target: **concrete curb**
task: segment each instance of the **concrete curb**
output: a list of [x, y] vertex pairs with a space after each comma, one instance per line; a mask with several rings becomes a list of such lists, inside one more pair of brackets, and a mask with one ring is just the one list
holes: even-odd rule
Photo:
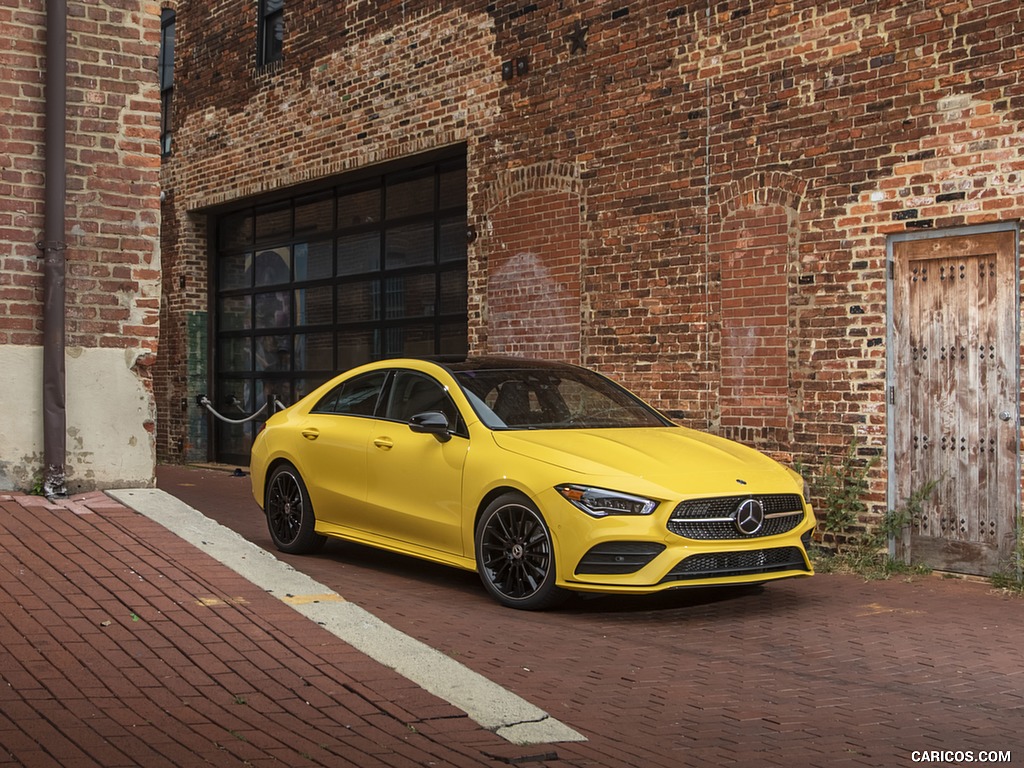
[[521, 698], [453, 660], [448, 656], [397, 630], [341, 596], [174, 497], [158, 489], [125, 489], [108, 491], [110, 496], [156, 522], [211, 556], [371, 658], [392, 669], [432, 694], [460, 709], [481, 726], [517, 745], [585, 741], [585, 737]]

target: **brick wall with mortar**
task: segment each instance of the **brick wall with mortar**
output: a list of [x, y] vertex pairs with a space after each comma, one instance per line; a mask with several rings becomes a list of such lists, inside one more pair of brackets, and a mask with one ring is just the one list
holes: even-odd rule
[[[463, 142], [469, 171], [469, 220], [477, 235], [469, 249], [470, 349], [568, 357], [612, 374], [685, 424], [731, 434], [762, 448], [814, 462], [860, 438], [867, 453], [885, 451], [886, 235], [1016, 219], [1024, 212], [1024, 55], [1024, 10], [1016, 0], [845, 2], [633, 2], [523, 3], [351, 2], [334, 4], [287, 0], [283, 63], [257, 69], [254, 13], [226, 0], [179, 0], [175, 152], [165, 168], [165, 185], [176, 201], [173, 263], [198, 265], [176, 305], [165, 303], [165, 326], [172, 334], [184, 313], [206, 311], [200, 224], [205, 209]], [[774, 276], [747, 275], [736, 255], [755, 221], [761, 233], [760, 257]], [[188, 437], [184, 418], [173, 413], [180, 398], [193, 396], [169, 383], [161, 423], [169, 428], [165, 447]], [[510, 302], [525, 297], [533, 326], [502, 323]], [[551, 296], [552, 269], [559, 299], [578, 297], [578, 322]], [[884, 461], [872, 483], [876, 511], [885, 503]], [[538, 257], [508, 285], [509, 259]], [[560, 330], [551, 340], [534, 330], [549, 316]], [[740, 299], [765, 291], [767, 304]]]
[[[94, 429], [106, 429], [125, 417], [151, 435], [156, 428], [153, 403], [103, 403], [104, 382], [78, 379], [79, 363], [95, 356], [92, 351], [124, 350], [114, 358], [124, 359], [145, 400], [152, 398], [152, 369], [158, 346], [160, 253], [159, 170], [159, 97], [156, 75], [160, 15], [146, 2], [69, 1], [67, 10], [66, 225], [66, 341], [68, 356], [69, 487], [103, 484], [107, 468], [125, 465], [120, 456], [102, 455], [88, 433]], [[3, 73], [0, 89], [0, 244], [0, 350], [7, 356], [42, 346], [43, 283], [41, 254], [35, 243], [43, 238], [45, 141], [46, 3], [18, 0], [0, 7], [0, 39], [4, 40]], [[33, 398], [19, 406], [5, 428], [0, 467], [0, 483], [23, 487], [42, 467], [35, 449], [42, 426]], [[16, 389], [41, 392], [42, 381], [25, 381], [33, 372], [8, 369], [7, 397]], [[79, 402], [90, 410], [104, 407], [111, 424], [89, 425], [93, 415], [71, 410]], [[129, 473], [121, 481], [142, 479]]]

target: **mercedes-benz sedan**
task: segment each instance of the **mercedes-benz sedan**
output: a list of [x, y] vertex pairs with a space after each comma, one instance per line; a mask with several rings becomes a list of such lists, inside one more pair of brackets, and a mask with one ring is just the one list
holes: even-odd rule
[[616, 383], [592, 371], [565, 364], [509, 358], [480, 358], [448, 363], [417, 360], [384, 360], [345, 372], [269, 419], [252, 448], [251, 474], [254, 497], [265, 511], [274, 545], [287, 553], [309, 553], [331, 536], [478, 572], [487, 591], [502, 604], [524, 610], [554, 606], [569, 590], [602, 593], [649, 593], [680, 587], [757, 583], [814, 573], [805, 549], [816, 522], [799, 475], [749, 447], [676, 425]]

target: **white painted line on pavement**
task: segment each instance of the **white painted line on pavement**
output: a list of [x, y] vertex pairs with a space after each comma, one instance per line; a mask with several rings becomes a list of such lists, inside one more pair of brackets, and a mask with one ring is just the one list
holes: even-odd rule
[[110, 496], [155, 521], [232, 569], [257, 586], [278, 598], [365, 654], [460, 709], [481, 726], [518, 745], [524, 745], [587, 740], [582, 735], [523, 699], [429, 646], [401, 632], [259, 547], [176, 498], [159, 489], [125, 489], [106, 491]]

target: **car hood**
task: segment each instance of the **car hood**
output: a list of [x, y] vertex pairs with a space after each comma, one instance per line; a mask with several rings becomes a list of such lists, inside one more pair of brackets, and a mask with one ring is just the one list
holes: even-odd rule
[[[493, 433], [495, 442], [502, 449], [582, 475], [613, 481], [617, 478], [633, 478], [637, 481], [688, 495], [722, 492], [723, 487], [735, 487], [738, 493], [749, 492], [765, 486], [793, 485], [793, 478], [782, 465], [759, 452], [735, 442], [682, 427], [658, 428], [572, 430], [498, 431]], [[619, 490], [630, 490], [620, 484]]]

